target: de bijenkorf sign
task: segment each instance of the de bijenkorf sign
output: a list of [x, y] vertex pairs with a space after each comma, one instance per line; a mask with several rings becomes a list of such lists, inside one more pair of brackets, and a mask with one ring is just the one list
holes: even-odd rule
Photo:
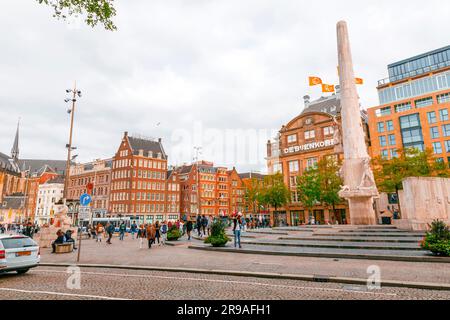
[[80, 196], [80, 205], [83, 206], [88, 206], [92, 200], [91, 196], [88, 194], [84, 194]]

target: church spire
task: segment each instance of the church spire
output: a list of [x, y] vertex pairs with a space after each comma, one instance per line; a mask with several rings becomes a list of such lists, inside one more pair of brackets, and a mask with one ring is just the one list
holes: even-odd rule
[[13, 160], [17, 162], [19, 157], [19, 133], [20, 117], [18, 122], [16, 133], [13, 145], [11, 152], [11, 156]]

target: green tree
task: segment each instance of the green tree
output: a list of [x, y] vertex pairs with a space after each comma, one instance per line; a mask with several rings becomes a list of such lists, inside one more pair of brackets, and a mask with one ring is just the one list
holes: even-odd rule
[[311, 167], [306, 170], [301, 176], [297, 177], [297, 184], [298, 198], [305, 208], [307, 208], [310, 215], [311, 215], [312, 209], [321, 199], [321, 189], [319, 177], [319, 172], [317, 167]]
[[258, 202], [264, 205], [274, 208], [275, 214], [277, 211], [277, 209], [287, 204], [290, 198], [289, 191], [285, 183], [281, 174], [276, 174], [274, 175], [270, 175], [265, 177], [262, 188], [258, 196], [259, 200]]
[[[376, 183], [379, 191], [389, 193], [396, 193], [398, 198], [399, 191], [403, 189], [403, 180], [409, 177], [449, 177], [450, 173], [444, 162], [437, 161], [432, 150], [421, 151], [415, 148], [408, 148], [398, 151], [399, 156], [392, 159], [386, 159], [382, 157], [377, 157], [372, 160], [373, 170]], [[399, 210], [401, 214], [400, 203], [399, 205]]]
[[98, 24], [102, 24], [106, 30], [115, 31], [117, 28], [112, 20], [112, 18], [116, 15], [116, 11], [113, 5], [113, 0], [37, 0], [39, 4], [48, 5], [54, 9], [53, 17], [65, 20], [67, 17], [72, 16], [84, 15], [86, 24], [94, 28]]
[[246, 183], [245, 186], [245, 200], [246, 202], [249, 206], [249, 211], [250, 209], [253, 213], [257, 213], [259, 210], [259, 206], [260, 196], [262, 189], [262, 182], [260, 179], [252, 178], [247, 185]]
[[337, 160], [330, 157], [325, 157], [320, 161], [319, 161], [317, 170], [318, 172], [318, 177], [320, 188], [320, 200], [324, 205], [330, 207], [333, 211], [334, 215], [336, 211], [335, 206], [340, 203], [344, 200], [339, 197], [339, 192], [343, 184], [343, 179], [339, 175], [340, 164]]

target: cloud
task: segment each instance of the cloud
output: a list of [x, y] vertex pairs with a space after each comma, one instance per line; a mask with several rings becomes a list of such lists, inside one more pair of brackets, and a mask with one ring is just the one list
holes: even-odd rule
[[[66, 88], [71, 87], [75, 79], [83, 94], [77, 105], [74, 141], [81, 161], [113, 156], [124, 131], [141, 133], [147, 136], [161, 137], [171, 160], [177, 163], [192, 161], [194, 143], [204, 143], [204, 156], [220, 165], [235, 159], [239, 170], [264, 169], [265, 139], [302, 111], [302, 95], [309, 94], [315, 99], [321, 95], [317, 88], [308, 88], [306, 78], [316, 74], [331, 83], [337, 82], [336, 67], [337, 63], [335, 25], [341, 19], [348, 20], [356, 73], [367, 82], [359, 89], [363, 107], [378, 105], [376, 81], [387, 76], [386, 64], [448, 44], [447, 13], [450, 9], [450, 3], [434, 0], [427, 1], [426, 12], [421, 1], [328, 1], [312, 2], [288, 0], [282, 1], [254, 0], [241, 1], [197, 0], [116, 1], [118, 32], [108, 32], [98, 28], [93, 29], [76, 20], [69, 24], [52, 18], [50, 9], [31, 1], [25, 4], [10, 0], [2, 5], [0, 20], [2, 48], [0, 52], [0, 152], [9, 153], [13, 140], [17, 118], [22, 117], [21, 142], [21, 157], [64, 159], [69, 120], [64, 101]], [[241, 140], [250, 148], [249, 137], [257, 133], [257, 161], [241, 155], [240, 146], [224, 143], [222, 138], [230, 130], [246, 135]], [[195, 127], [199, 120], [206, 136], [203, 141], [194, 141]], [[184, 132], [185, 140], [176, 139], [179, 132]]]

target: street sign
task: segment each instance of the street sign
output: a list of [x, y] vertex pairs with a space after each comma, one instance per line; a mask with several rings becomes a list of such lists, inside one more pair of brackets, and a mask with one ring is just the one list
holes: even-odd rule
[[80, 201], [80, 205], [83, 206], [88, 206], [92, 200], [91, 196], [88, 194], [83, 194], [82, 196], [81, 194]]
[[79, 208], [78, 215], [78, 219], [81, 220], [89, 220], [90, 218], [90, 214], [91, 212], [90, 207], [86, 206], [80, 206]]

